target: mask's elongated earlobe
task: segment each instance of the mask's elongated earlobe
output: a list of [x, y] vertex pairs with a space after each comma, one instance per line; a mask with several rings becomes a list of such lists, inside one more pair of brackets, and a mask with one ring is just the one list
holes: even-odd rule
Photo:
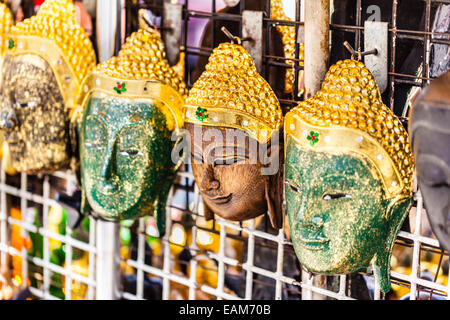
[[282, 226], [282, 218], [281, 202], [279, 182], [280, 175], [279, 173], [273, 176], [268, 176], [265, 182], [265, 195], [267, 202], [268, 213], [271, 224], [274, 229], [280, 229]]
[[176, 171], [173, 171], [173, 173], [167, 177], [162, 186], [158, 196], [154, 205], [154, 216], [156, 220], [158, 230], [161, 237], [165, 235], [166, 217], [166, 206], [170, 190], [176, 177]]
[[165, 235], [166, 217], [166, 206], [170, 190], [177, 175], [177, 172], [183, 163], [186, 156], [186, 149], [182, 147], [183, 139], [183, 135], [177, 133], [178, 137], [174, 145], [174, 150], [179, 150], [181, 146], [183, 154], [177, 159], [171, 159], [177, 161], [171, 170], [171, 172], [167, 177], [164, 182], [157, 198], [154, 208], [154, 216], [156, 220], [159, 233], [161, 237]]
[[[161, 237], [165, 235], [166, 217], [166, 206], [169, 193], [177, 174], [177, 172], [183, 163], [186, 156], [186, 149], [182, 148], [183, 153], [177, 160], [173, 168], [171, 173], [165, 180], [160, 191], [155, 203], [154, 208], [154, 216], [156, 220], [159, 233]], [[178, 151], [182, 146], [183, 141], [183, 136], [178, 134], [178, 139], [177, 139], [173, 149]]]
[[385, 293], [389, 292], [391, 287], [390, 280], [390, 261], [395, 240], [398, 233], [404, 221], [408, 214], [413, 202], [413, 198], [404, 198], [400, 199], [392, 199], [387, 209], [388, 230], [385, 245], [379, 249], [374, 260], [374, 272], [376, 280], [380, 285], [381, 290]]
[[277, 173], [273, 175], [269, 175], [265, 176], [265, 196], [267, 203], [268, 214], [270, 219], [271, 224], [274, 229], [281, 229], [283, 221], [282, 206], [282, 180], [283, 156], [283, 152], [279, 151], [285, 149], [279, 145], [279, 141], [276, 141], [276, 144], [273, 144], [270, 148], [270, 155], [271, 163], [269, 163], [269, 166], [274, 167]]
[[81, 199], [81, 205], [80, 210], [81, 214], [86, 215], [90, 214], [91, 208], [87, 199], [87, 197], [86, 192], [84, 188], [82, 188]]
[[76, 109], [70, 118], [69, 125], [70, 151], [71, 150], [70, 168], [75, 176], [77, 184], [80, 185], [81, 178], [80, 161], [79, 147], [78, 145], [79, 133], [81, 129], [80, 125], [81, 111], [78, 109]]

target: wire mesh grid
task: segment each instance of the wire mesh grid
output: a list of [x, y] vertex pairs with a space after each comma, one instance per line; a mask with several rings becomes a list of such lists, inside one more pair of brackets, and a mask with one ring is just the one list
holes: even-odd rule
[[[71, 172], [56, 172], [52, 176], [46, 175], [41, 178], [24, 174], [18, 174], [9, 177], [5, 172], [3, 163], [1, 163], [0, 178], [0, 243], [1, 261], [5, 261], [7, 255], [12, 256], [13, 275], [17, 285], [26, 284], [31, 293], [29, 298], [52, 299], [94, 299], [96, 283], [95, 278], [95, 256], [96, 252], [95, 237], [95, 219], [88, 218], [91, 231], [87, 239], [73, 236], [73, 232], [68, 223], [62, 223], [58, 217], [55, 225], [55, 215], [50, 213], [52, 209], [62, 214], [60, 203], [55, 200], [57, 193], [73, 184], [74, 179]], [[77, 268], [76, 263], [80, 261], [80, 256], [85, 258], [87, 262], [85, 268]], [[63, 256], [58, 259], [54, 256], [62, 252]]]
[[[185, 165], [172, 188], [167, 204], [166, 233], [161, 237], [156, 233], [151, 217], [142, 218], [130, 225], [122, 226], [121, 233], [128, 229], [131, 233], [131, 241], [121, 247], [121, 268], [122, 280], [119, 298], [128, 299], [361, 299], [387, 299], [374, 282], [372, 272], [323, 278], [308, 273], [302, 269], [295, 255], [286, 225], [279, 231], [271, 230], [266, 216], [241, 223], [234, 223], [218, 218], [209, 223], [204, 222], [201, 199], [189, 166]], [[29, 179], [36, 179], [21, 173], [19, 181], [11, 181], [1, 166], [0, 181], [0, 248], [2, 261], [6, 253], [21, 259], [23, 279], [37, 279], [37, 284], [30, 289], [35, 298], [54, 299], [59, 295], [52, 294], [53, 274], [64, 276], [59, 285], [65, 299], [74, 299], [72, 284], [76, 281], [86, 286], [83, 298], [94, 299], [96, 286], [95, 269], [96, 246], [95, 219], [89, 218], [90, 225], [88, 241], [84, 242], [72, 237], [72, 231], [67, 225], [64, 236], [49, 229], [49, 209], [58, 204], [52, 191], [54, 179], [73, 181], [70, 171], [41, 178], [42, 192], [28, 191]], [[392, 288], [399, 293], [395, 298], [424, 299], [439, 298], [450, 299], [450, 284], [448, 280], [449, 257], [429, 230], [421, 193], [415, 188], [414, 205], [409, 216], [409, 226], [399, 232], [394, 249], [394, 261], [405, 255], [410, 256], [409, 267], [393, 268], [391, 272]], [[397, 26], [398, 1], [393, 0], [389, 16], [389, 36], [390, 58], [388, 89], [383, 96], [384, 101], [407, 123], [407, 103], [399, 110], [395, 109], [396, 93], [402, 86], [423, 87], [434, 77], [430, 74], [430, 49], [435, 44], [450, 44], [448, 33], [439, 33], [431, 30], [432, 15], [437, 5], [450, 3], [446, 1], [416, 0], [424, 6], [425, 22], [422, 29], [412, 30]], [[183, 2], [185, 70], [186, 82], [192, 87], [193, 57], [208, 57], [214, 46], [206, 47], [190, 42], [190, 22], [202, 19], [220, 24], [219, 19], [241, 23], [241, 15], [246, 6], [245, 0], [241, 0], [238, 14], [218, 13], [219, 1], [211, 0], [210, 11], [193, 9], [193, 0]], [[270, 54], [270, 41], [266, 41], [263, 65], [281, 68], [293, 68], [296, 78], [292, 95], [280, 97], [280, 101], [287, 110], [303, 99], [299, 85], [300, 73], [303, 69], [299, 43], [295, 49], [295, 57], [288, 59]], [[420, 44], [423, 53], [420, 57], [423, 74], [400, 72], [395, 49], [404, 41], [414, 41]], [[330, 31], [339, 31], [352, 38], [353, 47], [360, 51], [363, 32], [363, 0], [353, 0], [354, 23], [331, 23]], [[24, 246], [18, 249], [11, 244], [11, 231], [14, 226], [43, 237], [42, 256], [32, 256]], [[271, 19], [269, 9], [264, 18], [267, 40], [276, 25], [295, 26], [296, 40], [303, 24], [301, 20], [301, 1], [295, 1], [295, 21]], [[38, 226], [12, 217], [9, 197], [15, 200], [23, 214], [32, 204], [38, 206], [42, 224]], [[88, 254], [87, 275], [83, 275], [72, 268], [71, 251], [75, 248]], [[137, 9], [142, 7], [161, 13], [162, 1], [146, 2], [126, 1], [127, 18], [136, 13]], [[63, 266], [51, 262], [50, 244], [54, 239], [65, 245], [65, 257]], [[357, 292], [358, 285], [368, 287], [369, 296]], [[430, 266], [430, 255], [437, 265], [433, 270]], [[433, 276], [425, 276], [427, 265]], [[127, 34], [134, 27], [127, 24]], [[268, 79], [268, 67], [263, 74]], [[340, 42], [331, 44], [340, 47]]]
[[[272, 293], [260, 296], [278, 299], [309, 299], [314, 298], [355, 299], [351, 292], [352, 276], [328, 277], [325, 282], [316, 281], [312, 275], [303, 278], [286, 269], [286, 261], [297, 263], [291, 242], [287, 237], [286, 227], [278, 232], [268, 232], [267, 218], [250, 221], [244, 225], [231, 222], [216, 217], [212, 227], [196, 226], [196, 220], [201, 217], [201, 199], [190, 172], [186, 171], [181, 174], [186, 184], [175, 185], [176, 192], [189, 192], [184, 204], [169, 204], [167, 210], [168, 215], [167, 234], [162, 240], [161, 256], [163, 267], [157, 268], [144, 263], [144, 239], [147, 235], [143, 226], [144, 222], [140, 221], [138, 230], [137, 259], [125, 259], [126, 263], [134, 268], [141, 280], [144, 272], [162, 279], [162, 299], [172, 298], [170, 284], [185, 286], [187, 292], [182, 298], [199, 299], [198, 290], [220, 299], [255, 299], [254, 287], [267, 287]], [[412, 232], [402, 230], [398, 235], [394, 252], [412, 250], [411, 272], [391, 270], [392, 285], [406, 289], [403, 298], [416, 299], [449, 297], [449, 282], [437, 283], [438, 275], [447, 274], [448, 253], [441, 249], [438, 242], [423, 226], [428, 224], [421, 195], [416, 186], [415, 204], [410, 213], [410, 224]], [[431, 31], [432, 7], [448, 1], [415, 1], [425, 4], [425, 24], [417, 30], [400, 29], [397, 24], [398, 1], [393, 1], [389, 27], [390, 64], [388, 89], [384, 96], [385, 103], [394, 110], [395, 89], [402, 84], [420, 88], [430, 82], [430, 45], [435, 44], [450, 44], [449, 34]], [[246, 1], [240, 1], [238, 14], [218, 11], [221, 3], [212, 0], [208, 10], [202, 11], [194, 6], [195, 1], [179, 1], [184, 4], [184, 29], [185, 77], [190, 88], [193, 84], [193, 68], [192, 57], [209, 56], [218, 43], [214, 40], [217, 36], [214, 27], [225, 21], [236, 21], [241, 29], [242, 11], [246, 9]], [[304, 24], [302, 20], [301, 1], [295, 1], [294, 20], [281, 20], [271, 19], [271, 13], [267, 9], [264, 20], [266, 38], [263, 62], [266, 67], [263, 75], [269, 79], [269, 66], [294, 69], [295, 77], [294, 92], [289, 96], [284, 96], [279, 99], [286, 111], [303, 99], [299, 85], [300, 73], [303, 69], [299, 42], [295, 48], [295, 57], [289, 58], [270, 54], [270, 33], [278, 26], [292, 26], [297, 40]], [[422, 62], [423, 74], [400, 72], [396, 69], [396, 46], [400, 41], [421, 41], [423, 48]], [[353, 2], [354, 18], [353, 24], [331, 22], [330, 31], [344, 32], [356, 49], [360, 51], [363, 37], [363, 1], [357, 0]], [[172, 241], [168, 234], [173, 234], [172, 226], [181, 224], [179, 220], [170, 220], [172, 210], [180, 210], [181, 206], [184, 214], [192, 217], [188, 228], [193, 238], [189, 241]], [[206, 48], [203, 43], [195, 43], [189, 39], [190, 22], [204, 19], [213, 25], [211, 38], [212, 46]], [[217, 278], [215, 286], [204, 284], [207, 280], [198, 278], [198, 269], [208, 269], [199, 265], [196, 257], [205, 255], [214, 261], [216, 266], [209, 270], [216, 275], [208, 274], [212, 278]], [[198, 249], [198, 232], [208, 231], [219, 236], [215, 240], [219, 245], [217, 252]], [[427, 264], [425, 256], [431, 253], [438, 262], [433, 279], [426, 279], [423, 275], [423, 267]], [[230, 258], [226, 253], [231, 245], [226, 241], [231, 238], [244, 243], [244, 252], [241, 257]], [[148, 2], [137, 4], [129, 4], [129, 11], [145, 8], [157, 13], [162, 7], [162, 2]], [[371, 299], [386, 299], [373, 280], [373, 274], [363, 274], [367, 282], [373, 285]], [[261, 254], [261, 248], [272, 248], [271, 261], [262, 267], [260, 261], [255, 261], [255, 255]], [[238, 280], [244, 288], [231, 290], [227, 272], [239, 270]], [[124, 292], [123, 297], [131, 299], [143, 299], [143, 288], [138, 279], [136, 294]], [[174, 245], [190, 252], [192, 259], [181, 259], [172, 253]], [[396, 111], [406, 126], [408, 103], [404, 107]], [[177, 264], [184, 264], [190, 268], [188, 272], [174, 274]], [[271, 8], [271, 1], [267, 1], [266, 8]], [[343, 44], [331, 43], [337, 47]], [[132, 31], [128, 25], [128, 33]]]

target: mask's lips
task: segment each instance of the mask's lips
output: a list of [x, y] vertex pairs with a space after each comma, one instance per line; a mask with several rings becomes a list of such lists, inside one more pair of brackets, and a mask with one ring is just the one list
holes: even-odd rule
[[224, 196], [220, 196], [212, 197], [208, 196], [208, 198], [212, 201], [217, 204], [224, 204], [230, 202], [232, 198], [232, 194], [231, 193], [228, 195]]
[[105, 195], [113, 195], [119, 192], [121, 190], [117, 181], [113, 180], [114, 181], [107, 181], [109, 182], [101, 181], [97, 184], [99, 192]]
[[329, 243], [330, 239], [326, 237], [323, 233], [323, 226], [318, 227], [314, 224], [310, 223], [299, 222], [297, 223], [296, 232], [302, 246], [310, 250], [321, 250], [325, 248], [328, 243]]
[[4, 140], [10, 145], [17, 145], [21, 142], [19, 137], [18, 135], [18, 131], [16, 130], [9, 133], [8, 132], [4, 132]]

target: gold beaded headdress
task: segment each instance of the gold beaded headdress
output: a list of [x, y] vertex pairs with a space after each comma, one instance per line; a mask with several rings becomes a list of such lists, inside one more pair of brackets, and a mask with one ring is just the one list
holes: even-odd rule
[[158, 32], [154, 31], [150, 29], [141, 29], [128, 37], [117, 57], [113, 57], [107, 61], [100, 64], [85, 78], [82, 87], [82, 93], [79, 98], [78, 103], [81, 111], [86, 105], [90, 96], [96, 92], [104, 93], [110, 96], [132, 98], [130, 99], [149, 98], [154, 99], [163, 103], [157, 105], [166, 116], [168, 129], [172, 130], [183, 127], [182, 108], [188, 91], [183, 79], [169, 64], [165, 57], [164, 45]]
[[314, 96], [302, 102], [286, 115], [285, 126], [285, 133], [291, 137], [303, 148], [319, 152], [338, 153], [346, 153], [351, 152], [363, 155], [373, 164], [382, 178], [388, 198], [393, 198], [397, 196], [410, 196], [413, 184], [414, 161], [409, 142], [407, 133], [400, 121], [382, 102], [380, 92], [373, 76], [363, 63], [353, 60], [343, 60], [332, 66], [327, 73], [321, 88]]
[[23, 21], [12, 27], [11, 31], [8, 36], [6, 44], [8, 48], [4, 55], [14, 55], [33, 54], [41, 57], [48, 62], [55, 74], [66, 104], [66, 108], [72, 111], [75, 106], [75, 100], [80, 88], [80, 84], [88, 72], [93, 69], [96, 63], [96, 56], [91, 42], [84, 30], [76, 21], [76, 14], [72, 0], [46, 0], [42, 5], [38, 13], [34, 16]]
[[7, 5], [3, 3], [0, 3], [0, 53], [2, 56], [7, 47], [6, 40], [6, 36], [10, 31], [11, 28], [13, 24], [13, 18], [11, 13]]
[[[295, 59], [295, 26], [276, 25], [276, 29], [281, 33], [285, 56], [286, 59]], [[283, 6], [282, 0], [271, 0], [271, 18], [279, 20], [291, 20], [285, 13]], [[293, 91], [294, 83], [294, 71], [293, 67], [294, 64], [293, 60], [286, 60], [286, 64], [292, 65], [292, 68], [286, 69], [285, 93], [290, 93]], [[303, 61], [304, 59], [304, 46], [301, 42], [299, 52], [299, 59]], [[303, 66], [303, 62], [300, 62], [300, 65]]]
[[214, 49], [205, 70], [193, 86], [187, 99], [184, 110], [185, 122], [210, 126], [221, 126], [230, 127], [242, 130], [261, 143], [266, 143], [270, 138], [273, 131], [282, 128], [283, 118], [279, 102], [269, 85], [258, 73], [252, 58], [241, 45], [230, 43], [223, 43]]

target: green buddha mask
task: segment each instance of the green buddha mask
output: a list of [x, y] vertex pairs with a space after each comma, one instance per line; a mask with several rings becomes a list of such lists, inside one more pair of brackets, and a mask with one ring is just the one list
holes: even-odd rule
[[413, 160], [406, 132], [399, 121], [381, 101], [378, 89], [371, 74], [362, 63], [346, 59], [331, 67], [319, 92], [287, 114], [285, 123], [286, 139], [285, 184], [286, 206], [293, 245], [300, 262], [308, 271], [324, 274], [343, 274], [364, 271], [371, 265], [383, 292], [390, 291], [390, 259], [395, 239], [412, 203], [411, 191], [412, 187]]
[[[171, 156], [176, 142], [172, 140], [172, 133], [182, 126], [181, 111], [184, 91], [183, 87], [152, 80], [141, 80], [144, 70], [138, 75], [130, 73], [133, 79], [127, 79], [113, 75], [113, 70], [121, 70], [123, 60], [131, 64], [134, 58], [131, 43], [137, 43], [138, 48], [160, 39], [159, 36], [143, 29], [130, 36], [119, 55], [119, 59], [114, 58], [100, 65], [85, 80], [85, 95], [82, 103], [83, 109], [78, 121], [81, 181], [85, 200], [95, 213], [108, 220], [132, 219], [148, 214], [155, 214], [160, 232], [164, 231], [165, 207], [168, 194], [183, 159], [173, 162]], [[172, 78], [177, 75], [169, 72]], [[165, 66], [162, 59], [161, 66]], [[152, 71], [146, 69], [147, 74]]]

